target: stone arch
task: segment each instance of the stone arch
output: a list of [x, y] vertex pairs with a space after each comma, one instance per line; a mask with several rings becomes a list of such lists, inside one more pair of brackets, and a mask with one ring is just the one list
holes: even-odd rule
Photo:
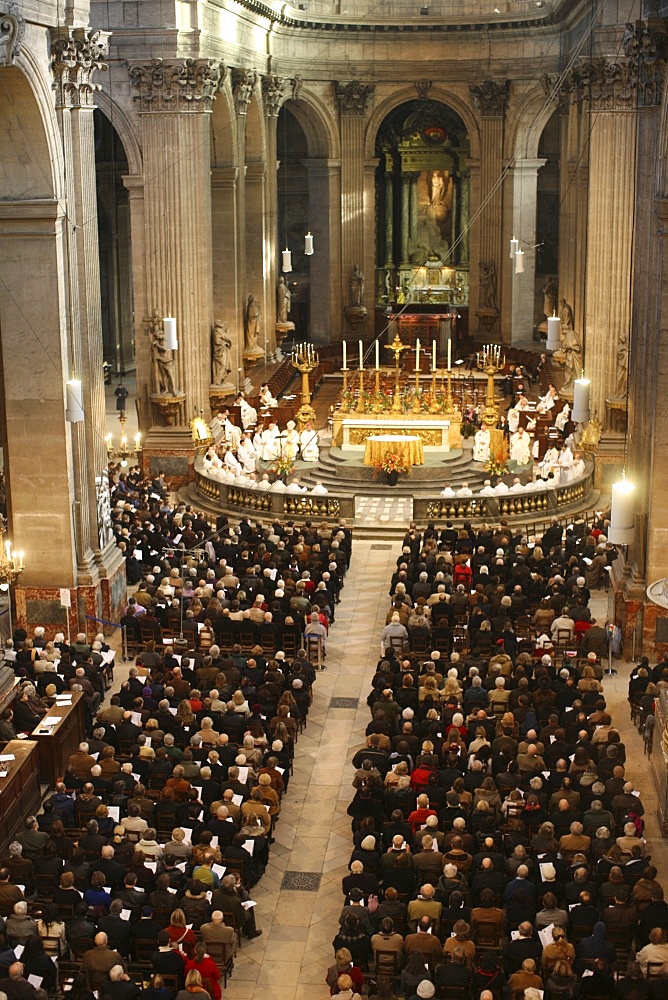
[[[470, 146], [470, 155], [472, 159], [477, 159], [480, 155], [480, 139], [477, 121], [470, 106], [454, 93], [439, 86], [433, 86], [429, 92], [429, 100], [436, 101], [450, 108], [460, 116], [467, 130]], [[383, 122], [389, 113], [401, 104], [416, 100], [415, 88], [407, 87], [395, 92], [375, 106], [367, 126], [365, 140], [365, 159], [371, 159], [375, 157], [376, 140]]]
[[123, 108], [104, 91], [100, 91], [96, 96], [95, 102], [100, 110], [109, 121], [118, 135], [124, 149], [128, 164], [129, 175], [141, 175], [143, 171], [143, 160], [141, 151], [135, 131], [131, 122]]
[[57, 179], [61, 173], [58, 169], [62, 162], [61, 148], [56, 129], [48, 135], [40, 100], [33, 84], [39, 77], [28, 75], [18, 66], [0, 69], [0, 151], [0, 199], [12, 200], [55, 199], [60, 193], [60, 186]]
[[515, 156], [524, 159], [531, 159], [538, 156], [538, 149], [543, 130], [556, 109], [556, 101], [550, 100], [540, 86], [533, 86], [525, 93], [517, 104], [510, 104], [506, 122], [506, 144], [505, 156], [509, 159]]
[[289, 99], [286, 104], [301, 126], [307, 139], [310, 157], [336, 159], [340, 157], [339, 133], [337, 125], [330, 112], [320, 99], [310, 90], [304, 89], [297, 100]]
[[212, 166], [218, 167], [235, 165], [237, 154], [237, 121], [232, 93], [228, 82], [225, 83], [213, 104], [210, 118], [211, 124], [211, 158]]

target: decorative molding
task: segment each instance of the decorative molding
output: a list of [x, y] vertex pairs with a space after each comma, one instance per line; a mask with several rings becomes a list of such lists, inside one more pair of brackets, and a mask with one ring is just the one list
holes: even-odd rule
[[504, 117], [507, 106], [509, 94], [509, 80], [500, 83], [490, 80], [485, 80], [480, 85], [470, 85], [469, 89], [476, 109], [482, 117]]
[[273, 74], [261, 77], [262, 98], [266, 116], [270, 118], [278, 116], [280, 109], [286, 98], [286, 88], [287, 78]]
[[16, 3], [1, 3], [0, 8], [0, 66], [9, 67], [14, 65], [16, 59], [19, 54], [25, 30], [25, 21]]
[[432, 80], [419, 80], [413, 82], [416, 89], [418, 100], [427, 100], [432, 86]]
[[225, 77], [225, 66], [221, 61], [189, 58], [172, 62], [157, 58], [147, 64], [129, 65], [129, 74], [132, 85], [138, 88], [139, 92], [135, 97], [141, 113], [190, 112], [209, 112]]
[[367, 85], [363, 84], [358, 80], [354, 80], [346, 84], [335, 82], [335, 92], [339, 107], [341, 117], [364, 117], [375, 91], [375, 86], [371, 84]]
[[649, 25], [641, 20], [633, 23], [627, 23], [622, 45], [624, 53], [633, 68], [638, 107], [655, 107], [661, 104], [666, 65], [666, 56], [668, 47], [665, 23]]
[[232, 68], [232, 85], [233, 95], [236, 112], [238, 116], [246, 116], [254, 88], [257, 82], [258, 75], [255, 70], [244, 68]]
[[107, 65], [109, 32], [99, 31], [88, 28], [59, 28], [53, 30], [51, 48], [51, 67], [54, 78], [53, 88], [56, 93], [56, 103], [58, 107], [80, 108], [85, 107], [94, 108], [93, 95], [100, 89], [100, 85], [93, 82], [92, 78], [95, 71], [107, 71]]

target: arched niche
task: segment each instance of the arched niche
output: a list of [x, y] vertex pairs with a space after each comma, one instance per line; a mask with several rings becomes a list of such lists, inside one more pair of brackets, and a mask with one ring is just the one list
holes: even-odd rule
[[374, 152], [378, 162], [376, 177], [376, 304], [385, 306], [412, 301], [446, 305], [465, 306], [468, 302], [470, 177], [469, 173], [470, 145], [468, 130], [461, 116], [452, 108], [440, 101], [414, 99], [400, 104], [387, 114], [377, 129]]
[[[277, 209], [278, 229], [277, 238], [280, 249], [286, 246], [292, 249], [292, 272], [285, 276], [292, 292], [290, 320], [295, 323], [295, 336], [304, 338], [309, 330], [309, 291], [312, 257], [304, 254], [304, 237], [309, 229], [311, 212], [309, 158], [309, 141], [300, 120], [294, 112], [294, 102], [287, 102], [281, 107], [278, 118], [276, 136], [276, 153], [279, 164], [277, 179]], [[327, 211], [326, 206], [319, 206], [323, 213]]]
[[130, 171], [126, 150], [116, 127], [116, 119], [112, 120], [98, 107], [94, 113], [95, 150], [102, 330], [104, 358], [112, 367], [116, 375], [121, 376], [134, 368], [133, 310], [130, 217], [128, 194], [122, 180]]

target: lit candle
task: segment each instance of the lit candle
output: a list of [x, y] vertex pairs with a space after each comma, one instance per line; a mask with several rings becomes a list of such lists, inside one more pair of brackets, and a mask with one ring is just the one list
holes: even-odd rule
[[111, 450], [112, 444], [112, 434], [110, 433], [106, 435], [106, 441], [108, 450]]
[[375, 341], [375, 368], [378, 372], [380, 366], [379, 365], [379, 343], [377, 338]]
[[436, 342], [434, 339], [432, 342], [432, 371], [436, 371]]
[[135, 445], [137, 449], [139, 449], [141, 441], [141, 433], [137, 433], [135, 436]]
[[418, 337], [416, 340], [416, 371], [419, 370], [420, 364], [419, 360], [420, 358], [420, 341]]
[[359, 366], [360, 370], [363, 370], [363, 341], [359, 339]]
[[451, 369], [451, 339], [448, 339], [447, 348], [447, 366], [449, 372]]
[[343, 369], [347, 369], [347, 345], [345, 339], [342, 344], [343, 354]]

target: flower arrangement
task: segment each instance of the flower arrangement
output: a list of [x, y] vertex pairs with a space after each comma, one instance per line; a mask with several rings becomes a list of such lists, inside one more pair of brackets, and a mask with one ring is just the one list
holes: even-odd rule
[[404, 473], [409, 471], [409, 467], [405, 464], [398, 453], [387, 450], [384, 453], [380, 461], [375, 464], [375, 471], [374, 475], [377, 476], [381, 471], [387, 473], [395, 472], [398, 473]]
[[288, 456], [281, 454], [275, 461], [270, 470], [273, 471], [278, 478], [287, 478], [294, 472], [295, 466], [293, 461]]
[[504, 462], [491, 455], [484, 467], [485, 471], [491, 476], [501, 477], [508, 474], [508, 469]]

